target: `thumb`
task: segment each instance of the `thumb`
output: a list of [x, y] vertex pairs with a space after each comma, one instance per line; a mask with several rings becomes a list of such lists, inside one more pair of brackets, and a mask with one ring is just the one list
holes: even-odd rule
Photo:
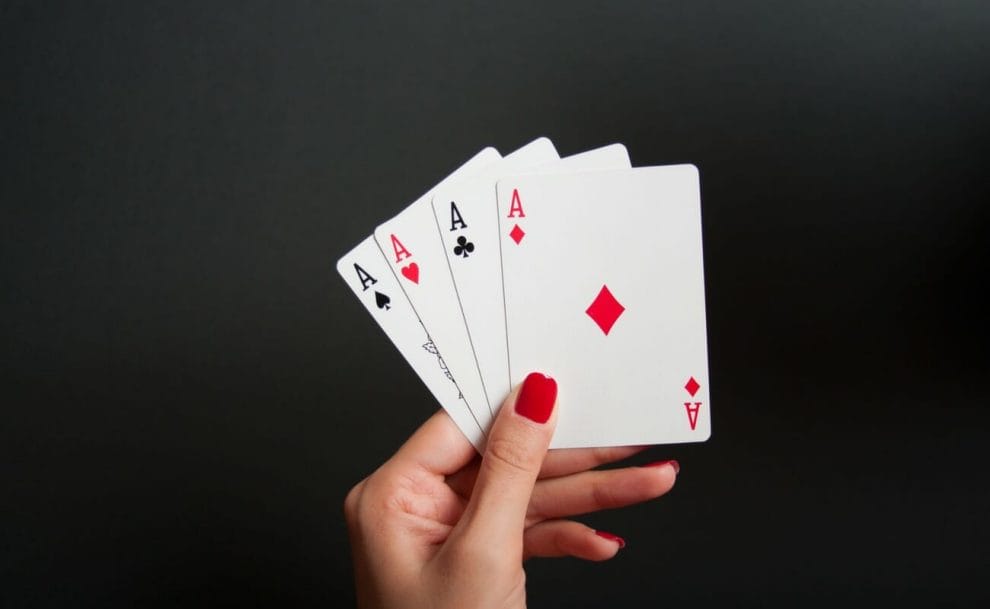
[[506, 399], [489, 433], [478, 476], [468, 505], [460, 524], [467, 528], [462, 532], [478, 541], [491, 543], [522, 542], [522, 534], [530, 498], [550, 442], [556, 422], [555, 407], [557, 392], [556, 380], [535, 371], [528, 375], [519, 389]]

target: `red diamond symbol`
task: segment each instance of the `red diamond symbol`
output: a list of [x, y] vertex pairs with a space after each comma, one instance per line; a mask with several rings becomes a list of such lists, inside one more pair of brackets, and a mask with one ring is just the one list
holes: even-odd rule
[[517, 223], [509, 234], [509, 235], [518, 245], [522, 239], [525, 235], [525, 233]]
[[620, 315], [625, 311], [625, 308], [620, 304], [604, 284], [599, 293], [586, 311], [591, 318], [600, 328], [607, 335]]
[[689, 393], [693, 397], [696, 393], [700, 387], [699, 383], [691, 376], [684, 387]]

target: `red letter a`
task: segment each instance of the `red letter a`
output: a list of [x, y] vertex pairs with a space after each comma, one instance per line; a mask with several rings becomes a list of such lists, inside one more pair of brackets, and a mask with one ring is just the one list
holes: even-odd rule
[[[512, 196], [508, 218], [519, 217], [525, 217], [518, 191], [517, 189], [513, 189]], [[518, 216], [514, 215], [518, 213]]]
[[391, 240], [395, 254], [395, 260], [396, 264], [400, 263], [405, 258], [411, 257], [411, 254], [397, 238], [394, 234], [390, 234]]
[[691, 430], [695, 430], [701, 405], [701, 402], [685, 402], [684, 405], [686, 408], [687, 413]]

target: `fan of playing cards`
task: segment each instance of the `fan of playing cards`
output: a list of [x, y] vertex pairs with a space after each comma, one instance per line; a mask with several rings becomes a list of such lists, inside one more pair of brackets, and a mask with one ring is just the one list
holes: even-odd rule
[[336, 265], [341, 275], [467, 438], [480, 449], [495, 414], [512, 387], [533, 370], [549, 374], [558, 381], [558, 422], [551, 448], [703, 442], [711, 435], [699, 180], [695, 165], [632, 167], [625, 146], [616, 144], [561, 158], [548, 138], [540, 138], [503, 157], [494, 148], [486, 147], [342, 257]]

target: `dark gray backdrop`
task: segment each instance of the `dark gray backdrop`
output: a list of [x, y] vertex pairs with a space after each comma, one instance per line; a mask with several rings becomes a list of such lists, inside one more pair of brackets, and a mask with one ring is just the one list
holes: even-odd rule
[[637, 165], [694, 162], [701, 167], [714, 429], [709, 444], [653, 449], [641, 459], [678, 458], [684, 468], [674, 492], [655, 503], [587, 518], [587, 523], [624, 535], [630, 545], [608, 564], [539, 560], [528, 565], [532, 606], [954, 606], [987, 599], [988, 530], [987, 300], [977, 290], [987, 277], [990, 137], [990, 12], [984, 2], [579, 2], [565, 3], [209, 3], [99, 2], [77, 7], [6, 1], [0, 8], [2, 151], [0, 246], [3, 432], [0, 465], [0, 605], [12, 607], [259, 605], [306, 607], [354, 602], [341, 505], [346, 490], [382, 462], [436, 405], [332, 270], [336, 258], [479, 148], [495, 144], [503, 153], [544, 134], [566, 155], [620, 140]]

